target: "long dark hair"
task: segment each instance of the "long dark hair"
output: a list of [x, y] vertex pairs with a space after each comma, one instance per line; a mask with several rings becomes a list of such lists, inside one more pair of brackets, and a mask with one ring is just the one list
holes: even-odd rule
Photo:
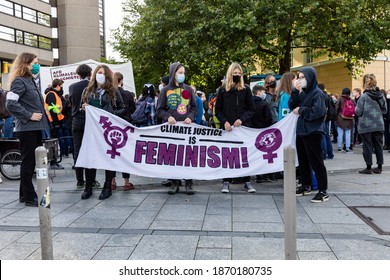
[[96, 92], [97, 88], [99, 87], [97, 82], [96, 79], [96, 75], [99, 70], [103, 68], [105, 71], [105, 82], [101, 87], [109, 96], [113, 105], [115, 105], [116, 101], [116, 90], [114, 86], [112, 74], [112, 72], [108, 66], [104, 65], [98, 65], [93, 72], [92, 76], [85, 93], [83, 97], [83, 103], [86, 102], [91, 95]]

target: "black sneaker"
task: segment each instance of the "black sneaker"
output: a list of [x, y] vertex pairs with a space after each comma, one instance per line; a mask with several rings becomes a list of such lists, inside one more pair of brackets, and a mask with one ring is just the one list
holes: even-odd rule
[[296, 196], [303, 196], [311, 194], [311, 186], [300, 186], [296, 188]]
[[372, 169], [368, 169], [366, 168], [364, 169], [359, 171], [360, 174], [372, 174]]
[[177, 182], [172, 182], [172, 183], [168, 190], [168, 194], [172, 195], [173, 194], [177, 193], [179, 191], [179, 187]]
[[223, 186], [221, 190], [222, 193], [229, 193], [229, 182], [223, 182]]
[[256, 191], [257, 190], [253, 188], [250, 182], [246, 182], [243, 187], [243, 189], [247, 191], [249, 193], [255, 193]]
[[311, 198], [311, 202], [315, 203], [319, 203], [324, 202], [329, 200], [329, 195], [325, 192], [321, 191], [316, 194], [316, 195], [312, 200]]
[[377, 167], [375, 168], [374, 169], [373, 167], [372, 172], [376, 174], [381, 174], [382, 173], [382, 169]]
[[188, 181], [185, 182], [186, 194], [189, 195], [193, 195], [194, 193], [192, 180]]
[[83, 181], [78, 181], [76, 187], [78, 189], [84, 189], [85, 187], [85, 182]]
[[95, 188], [100, 188], [101, 187], [100, 183], [96, 180], [92, 183], [92, 187]]

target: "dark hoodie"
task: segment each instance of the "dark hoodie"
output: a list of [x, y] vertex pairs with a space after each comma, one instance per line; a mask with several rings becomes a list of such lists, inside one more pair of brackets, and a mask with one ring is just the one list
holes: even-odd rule
[[296, 134], [299, 136], [304, 136], [321, 133], [320, 134], [325, 133], [325, 127], [324, 122], [326, 113], [327, 113], [324, 93], [318, 88], [317, 83], [316, 70], [312, 67], [305, 67], [300, 70], [304, 75], [306, 79], [307, 83], [307, 88], [302, 91], [301, 93], [292, 95], [289, 102], [290, 109], [292, 104], [299, 107], [299, 116], [297, 124]]
[[179, 63], [174, 63], [170, 65], [169, 80], [169, 84], [161, 90], [159, 98], [157, 104], [157, 117], [161, 118], [163, 122], [167, 122], [167, 121], [170, 116], [174, 117], [178, 121], [184, 121], [187, 117], [194, 121], [197, 113], [197, 110], [195, 96], [191, 87], [186, 84], [182, 83], [177, 86], [175, 83], [175, 74], [178, 68], [183, 65]]
[[385, 98], [383, 94], [377, 89], [374, 90], [365, 90], [361, 96], [358, 101], [355, 109], [355, 113], [359, 116], [358, 129], [359, 134], [369, 133], [374, 132], [384, 132], [384, 120], [381, 114], [385, 114], [387, 111], [387, 106]]

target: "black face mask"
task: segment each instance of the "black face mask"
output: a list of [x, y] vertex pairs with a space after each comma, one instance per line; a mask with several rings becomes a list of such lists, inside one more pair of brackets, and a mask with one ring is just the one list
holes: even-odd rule
[[241, 80], [241, 76], [239, 75], [233, 75], [233, 82], [235, 83], [239, 83]]
[[275, 88], [276, 86], [276, 81], [272, 81], [269, 83], [269, 87], [271, 88]]

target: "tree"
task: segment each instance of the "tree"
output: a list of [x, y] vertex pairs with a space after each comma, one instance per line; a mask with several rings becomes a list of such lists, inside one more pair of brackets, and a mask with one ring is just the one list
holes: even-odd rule
[[141, 4], [134, 0], [127, 0], [123, 6], [127, 14], [122, 25], [114, 34], [115, 48], [122, 56], [132, 60], [138, 88], [145, 82], [155, 82], [168, 72], [169, 66], [173, 61], [179, 61], [185, 64], [190, 77], [189, 82], [210, 92], [215, 90], [231, 62], [236, 61], [242, 64], [246, 74], [254, 70], [255, 63], [260, 61], [265, 68], [280, 74], [290, 70], [290, 53], [293, 48], [301, 48], [303, 52], [313, 52], [315, 56], [326, 55], [330, 58], [337, 56], [343, 56], [347, 66], [352, 72], [367, 63], [383, 49], [389, 48], [390, 38], [390, 5], [387, 0], [368, 1], [362, 0], [326, 0], [305, 2], [290, 0], [202, 0], [194, 1], [178, 0], [174, 1], [164, 0], [146, 0]]

